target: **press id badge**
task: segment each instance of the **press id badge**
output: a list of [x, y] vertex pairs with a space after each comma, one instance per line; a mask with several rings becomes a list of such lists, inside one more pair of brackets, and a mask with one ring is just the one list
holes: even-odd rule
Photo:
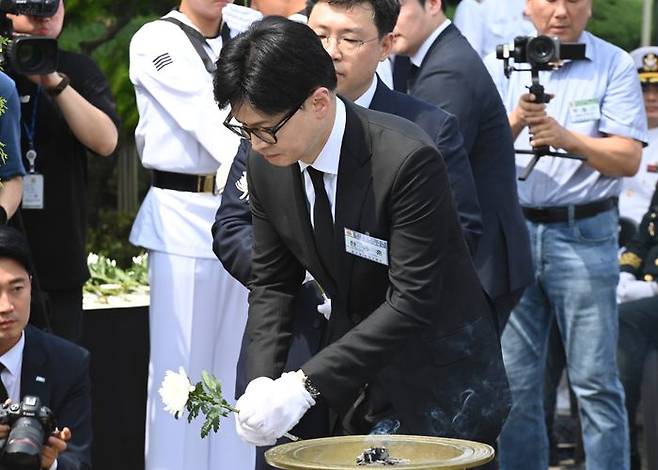
[[43, 209], [44, 205], [44, 175], [36, 173], [29, 173], [23, 177], [23, 190], [22, 209]]
[[569, 109], [571, 121], [577, 123], [599, 120], [601, 117], [600, 105], [598, 99], [592, 98], [594, 99], [578, 100], [571, 102]]
[[379, 239], [345, 228], [345, 246], [348, 253], [382, 264], [388, 266], [388, 252], [387, 241]]

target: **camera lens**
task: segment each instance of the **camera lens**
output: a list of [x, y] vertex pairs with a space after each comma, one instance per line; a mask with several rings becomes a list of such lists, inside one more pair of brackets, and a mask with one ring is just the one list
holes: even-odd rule
[[557, 57], [557, 53], [555, 43], [552, 38], [545, 36], [539, 36], [529, 41], [527, 47], [527, 58], [529, 62], [541, 65], [556, 61]]

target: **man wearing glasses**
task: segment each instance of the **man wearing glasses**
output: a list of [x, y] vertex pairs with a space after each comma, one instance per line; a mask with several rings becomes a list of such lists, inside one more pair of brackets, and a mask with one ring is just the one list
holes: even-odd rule
[[[308, 24], [317, 34], [333, 61], [337, 74], [337, 93], [364, 107], [401, 116], [416, 123], [431, 136], [446, 163], [449, 177], [455, 195], [460, 221], [469, 247], [472, 252], [482, 231], [476, 193], [467, 156], [463, 146], [456, 118], [430, 105], [389, 89], [375, 73], [379, 63], [388, 57], [392, 44], [392, 32], [399, 10], [398, 0], [383, 0], [375, 2], [368, 0], [323, 0], [309, 3]], [[252, 224], [246, 180], [246, 162], [250, 147], [247, 134], [233, 162], [213, 228], [214, 250], [226, 269], [243, 284], [247, 286], [251, 273]], [[294, 301], [295, 309], [292, 340], [285, 367], [285, 371], [296, 370], [319, 350], [321, 337], [326, 323], [325, 319], [315, 308], [322, 299], [314, 281], [308, 276]], [[293, 434], [303, 438], [320, 437], [325, 421], [316, 405], [293, 430]], [[249, 337], [245, 336], [237, 369], [236, 396], [241, 396], [246, 385], [245, 355]], [[283, 126], [279, 124], [272, 129], [255, 130], [256, 136], [262, 140], [273, 142], [273, 136]], [[318, 309], [326, 314], [330, 314], [330, 300], [326, 299]], [[263, 468], [262, 448], [257, 451], [257, 468]], [[241, 126], [228, 126], [241, 133]]]
[[[331, 408], [329, 433], [365, 433], [377, 431], [461, 437], [494, 442], [507, 409], [507, 385], [490, 308], [481, 288], [459, 225], [445, 166], [432, 141], [420, 128], [402, 118], [359, 108], [336, 97], [336, 69], [314, 32], [305, 26], [273, 16], [255, 24], [222, 49], [215, 78], [215, 97], [220, 106], [231, 105], [230, 128], [251, 140], [247, 177], [253, 221], [253, 257], [249, 304], [247, 365], [248, 387], [237, 403], [236, 432], [254, 445], [270, 445], [292, 427], [320, 400]], [[292, 335], [293, 300], [302, 283], [308, 270], [332, 299], [332, 311], [323, 343], [324, 348], [294, 372], [282, 373]]]

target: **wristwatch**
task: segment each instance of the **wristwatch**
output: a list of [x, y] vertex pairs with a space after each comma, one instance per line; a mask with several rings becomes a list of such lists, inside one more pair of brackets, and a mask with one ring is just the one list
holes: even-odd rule
[[309, 378], [303, 371], [304, 370], [299, 369], [297, 373], [301, 376], [304, 387], [313, 399], [317, 399], [320, 395], [320, 391], [315, 386]]
[[56, 86], [44, 89], [50, 96], [54, 97], [58, 96], [70, 83], [70, 78], [66, 75], [62, 73], [58, 72], [57, 73], [61, 78], [61, 80]]

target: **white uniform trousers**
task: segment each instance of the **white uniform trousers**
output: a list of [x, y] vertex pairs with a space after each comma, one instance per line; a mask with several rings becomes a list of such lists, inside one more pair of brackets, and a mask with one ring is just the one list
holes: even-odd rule
[[193, 383], [200, 381], [202, 369], [212, 373], [222, 382], [224, 396], [230, 403], [234, 403], [235, 369], [247, 316], [247, 290], [230, 276], [216, 259], [185, 257], [157, 251], [149, 251], [150, 305], [150, 355], [146, 425], [145, 470], [254, 470], [254, 448], [241, 441], [234, 430], [234, 417], [223, 418], [218, 434], [211, 433], [206, 439], [200, 439], [201, 416], [188, 425], [186, 415], [177, 420], [165, 411], [158, 391], [166, 370], [177, 370], [182, 365]]

